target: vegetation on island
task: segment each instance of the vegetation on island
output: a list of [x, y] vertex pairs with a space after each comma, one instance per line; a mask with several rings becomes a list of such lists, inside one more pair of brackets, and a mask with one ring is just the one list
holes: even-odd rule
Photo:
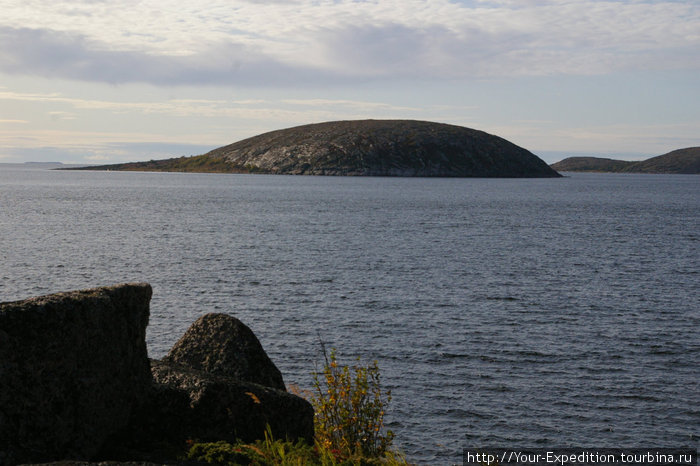
[[120, 164], [72, 168], [72, 170], [93, 170], [97, 169], [102, 170], [129, 171], [154, 171], [177, 172], [220, 173], [254, 173], [253, 167], [238, 167], [230, 163], [224, 159], [216, 158], [211, 158], [205, 154], [195, 156], [174, 158], [170, 159], [153, 160]]
[[394, 434], [385, 428], [384, 417], [391, 398], [390, 392], [381, 389], [379, 368], [376, 361], [366, 365], [361, 364], [360, 358], [353, 366], [339, 365], [334, 348], [328, 356], [324, 348], [324, 366], [322, 370], [314, 372], [313, 391], [296, 391], [308, 398], [315, 410], [315, 440], [313, 446], [301, 441], [295, 443], [281, 439], [275, 439], [269, 428], [262, 440], [251, 443], [238, 442], [233, 444], [224, 441], [201, 443], [191, 441], [184, 459], [220, 466], [249, 465], [310, 465], [329, 466], [352, 465], [404, 465], [408, 464], [403, 456], [392, 449]]

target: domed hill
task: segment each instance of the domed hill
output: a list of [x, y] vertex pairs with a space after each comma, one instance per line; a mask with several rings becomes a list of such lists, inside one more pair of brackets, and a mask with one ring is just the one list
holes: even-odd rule
[[700, 174], [700, 147], [693, 147], [675, 150], [666, 154], [651, 158], [626, 167], [621, 171], [625, 172], [646, 173], [692, 174]]
[[559, 172], [573, 171], [596, 172], [618, 172], [627, 166], [636, 163], [632, 162], [605, 158], [591, 157], [570, 157], [551, 165], [551, 167]]
[[318, 123], [264, 133], [195, 157], [98, 167], [105, 169], [184, 171], [203, 171], [286, 174], [326, 175], [421, 176], [464, 177], [556, 177], [560, 175], [534, 154], [499, 137], [480, 131], [452, 125], [421, 121], [403, 120], [362, 120]]
[[530, 152], [503, 139], [480, 131], [451, 125], [419, 121], [393, 120], [362, 120], [319, 123], [265, 133], [215, 150], [206, 155], [223, 159], [235, 166], [266, 173], [333, 175], [516, 177], [559, 176], [541, 160]]
[[700, 147], [693, 147], [680, 149], [642, 161], [634, 162], [592, 157], [572, 157], [550, 165], [554, 170], [561, 171], [608, 172], [629, 173], [686, 174], [700, 174]]

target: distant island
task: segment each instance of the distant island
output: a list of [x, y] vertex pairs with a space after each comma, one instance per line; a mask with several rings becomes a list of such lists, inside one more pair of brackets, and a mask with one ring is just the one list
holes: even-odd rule
[[44, 170], [59, 169], [66, 169], [86, 167], [86, 164], [77, 164], [57, 162], [34, 162], [30, 161], [28, 162], [14, 162], [16, 163], [8, 162], [0, 162], [0, 167], [6, 167], [16, 169], [40, 169]]
[[560, 172], [568, 172], [572, 171], [585, 172], [637, 173], [676, 174], [700, 174], [700, 147], [691, 147], [677, 150], [642, 161], [626, 161], [592, 157], [571, 157], [551, 165], [552, 168]]
[[480, 131], [463, 127], [432, 122], [408, 120], [357, 120], [328, 122], [306, 125], [264, 133], [214, 150], [203, 155], [111, 165], [85, 167], [80, 169], [104, 170], [245, 173], [311, 175], [399, 176], [452, 177], [556, 177], [561, 176], [534, 154], [502, 138]]

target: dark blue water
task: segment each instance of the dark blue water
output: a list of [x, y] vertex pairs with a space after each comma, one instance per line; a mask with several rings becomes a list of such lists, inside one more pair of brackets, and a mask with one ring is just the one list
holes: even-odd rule
[[321, 361], [319, 336], [349, 363], [356, 356], [378, 360], [385, 385], [393, 391], [389, 423], [397, 435], [397, 443], [412, 461], [435, 464], [459, 462], [462, 447], [494, 446], [523, 447], [698, 447], [700, 431], [700, 176], [577, 174], [561, 179], [527, 180], [360, 178], [45, 171], [0, 167], [0, 302], [47, 293], [131, 281], [149, 281], [154, 288], [148, 337], [150, 356], [161, 357], [200, 314], [216, 311], [236, 315], [253, 329], [289, 383], [310, 388], [312, 370]]

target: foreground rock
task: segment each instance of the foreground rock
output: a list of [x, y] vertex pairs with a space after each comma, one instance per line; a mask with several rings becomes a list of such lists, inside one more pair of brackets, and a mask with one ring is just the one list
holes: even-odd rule
[[232, 378], [282, 390], [286, 390], [281, 373], [264, 351], [259, 341], [252, 331], [235, 317], [217, 313], [212, 313], [203, 316], [193, 323], [164, 359], [166, 362], [178, 364], [214, 375], [228, 376]]
[[123, 458], [137, 456], [148, 459], [158, 459], [150, 454], [159, 444], [183, 445], [188, 438], [203, 441], [252, 441], [263, 438], [268, 426], [275, 438], [313, 442], [313, 409], [308, 401], [286, 392], [280, 371], [268, 357], [254, 333], [236, 318], [223, 314], [207, 314], [196, 320], [162, 361], [152, 360], [153, 391], [125, 429], [109, 442], [117, 447], [102, 453], [106, 456]]
[[57, 294], [11, 303], [0, 303], [0, 466], [57, 462], [75, 465], [95, 461], [116, 460], [135, 464], [172, 462], [185, 448], [186, 440], [217, 441], [251, 441], [263, 438], [268, 425], [276, 438], [313, 440], [313, 409], [307, 401], [285, 391], [280, 372], [269, 359], [251, 330], [235, 318], [219, 314], [205, 316], [196, 322], [164, 361], [149, 361], [146, 351], [145, 332], [148, 320], [151, 289], [149, 284], [128, 284], [111, 287]]
[[22, 301], [0, 304], [0, 464], [49, 461], [66, 458], [89, 459], [95, 455], [112, 432], [126, 425], [133, 411], [149, 390], [151, 379], [145, 343], [145, 332], [149, 315], [149, 304], [152, 291], [150, 285], [141, 283], [56, 294]]
[[86, 169], [251, 173], [322, 175], [406, 176], [437, 177], [558, 177], [558, 173], [532, 153], [502, 138], [480, 131], [458, 126], [424, 121], [402, 120], [360, 120], [318, 123], [269, 132], [222, 147], [201, 156], [95, 167]]
[[154, 389], [148, 400], [135, 412], [129, 425], [112, 438], [102, 453], [103, 458], [126, 460], [135, 458], [157, 462], [168, 458], [168, 448], [185, 445], [192, 438], [203, 442], [224, 440], [232, 443], [238, 440], [250, 442], [264, 437], [268, 425], [275, 438], [313, 442], [313, 408], [306, 400], [282, 391], [247, 382], [194, 370], [181, 365], [153, 360], [151, 364], [154, 378]]
[[191, 369], [181, 365], [166, 362], [152, 361], [152, 374], [156, 383], [171, 389], [180, 390], [187, 394], [190, 408], [178, 421], [187, 422], [187, 437], [205, 440], [225, 440], [233, 442], [237, 439], [248, 441], [263, 438], [268, 424], [275, 438], [286, 438], [294, 441], [303, 439], [311, 443], [313, 439], [313, 409], [307, 401], [299, 397], [280, 390], [248, 382]]

